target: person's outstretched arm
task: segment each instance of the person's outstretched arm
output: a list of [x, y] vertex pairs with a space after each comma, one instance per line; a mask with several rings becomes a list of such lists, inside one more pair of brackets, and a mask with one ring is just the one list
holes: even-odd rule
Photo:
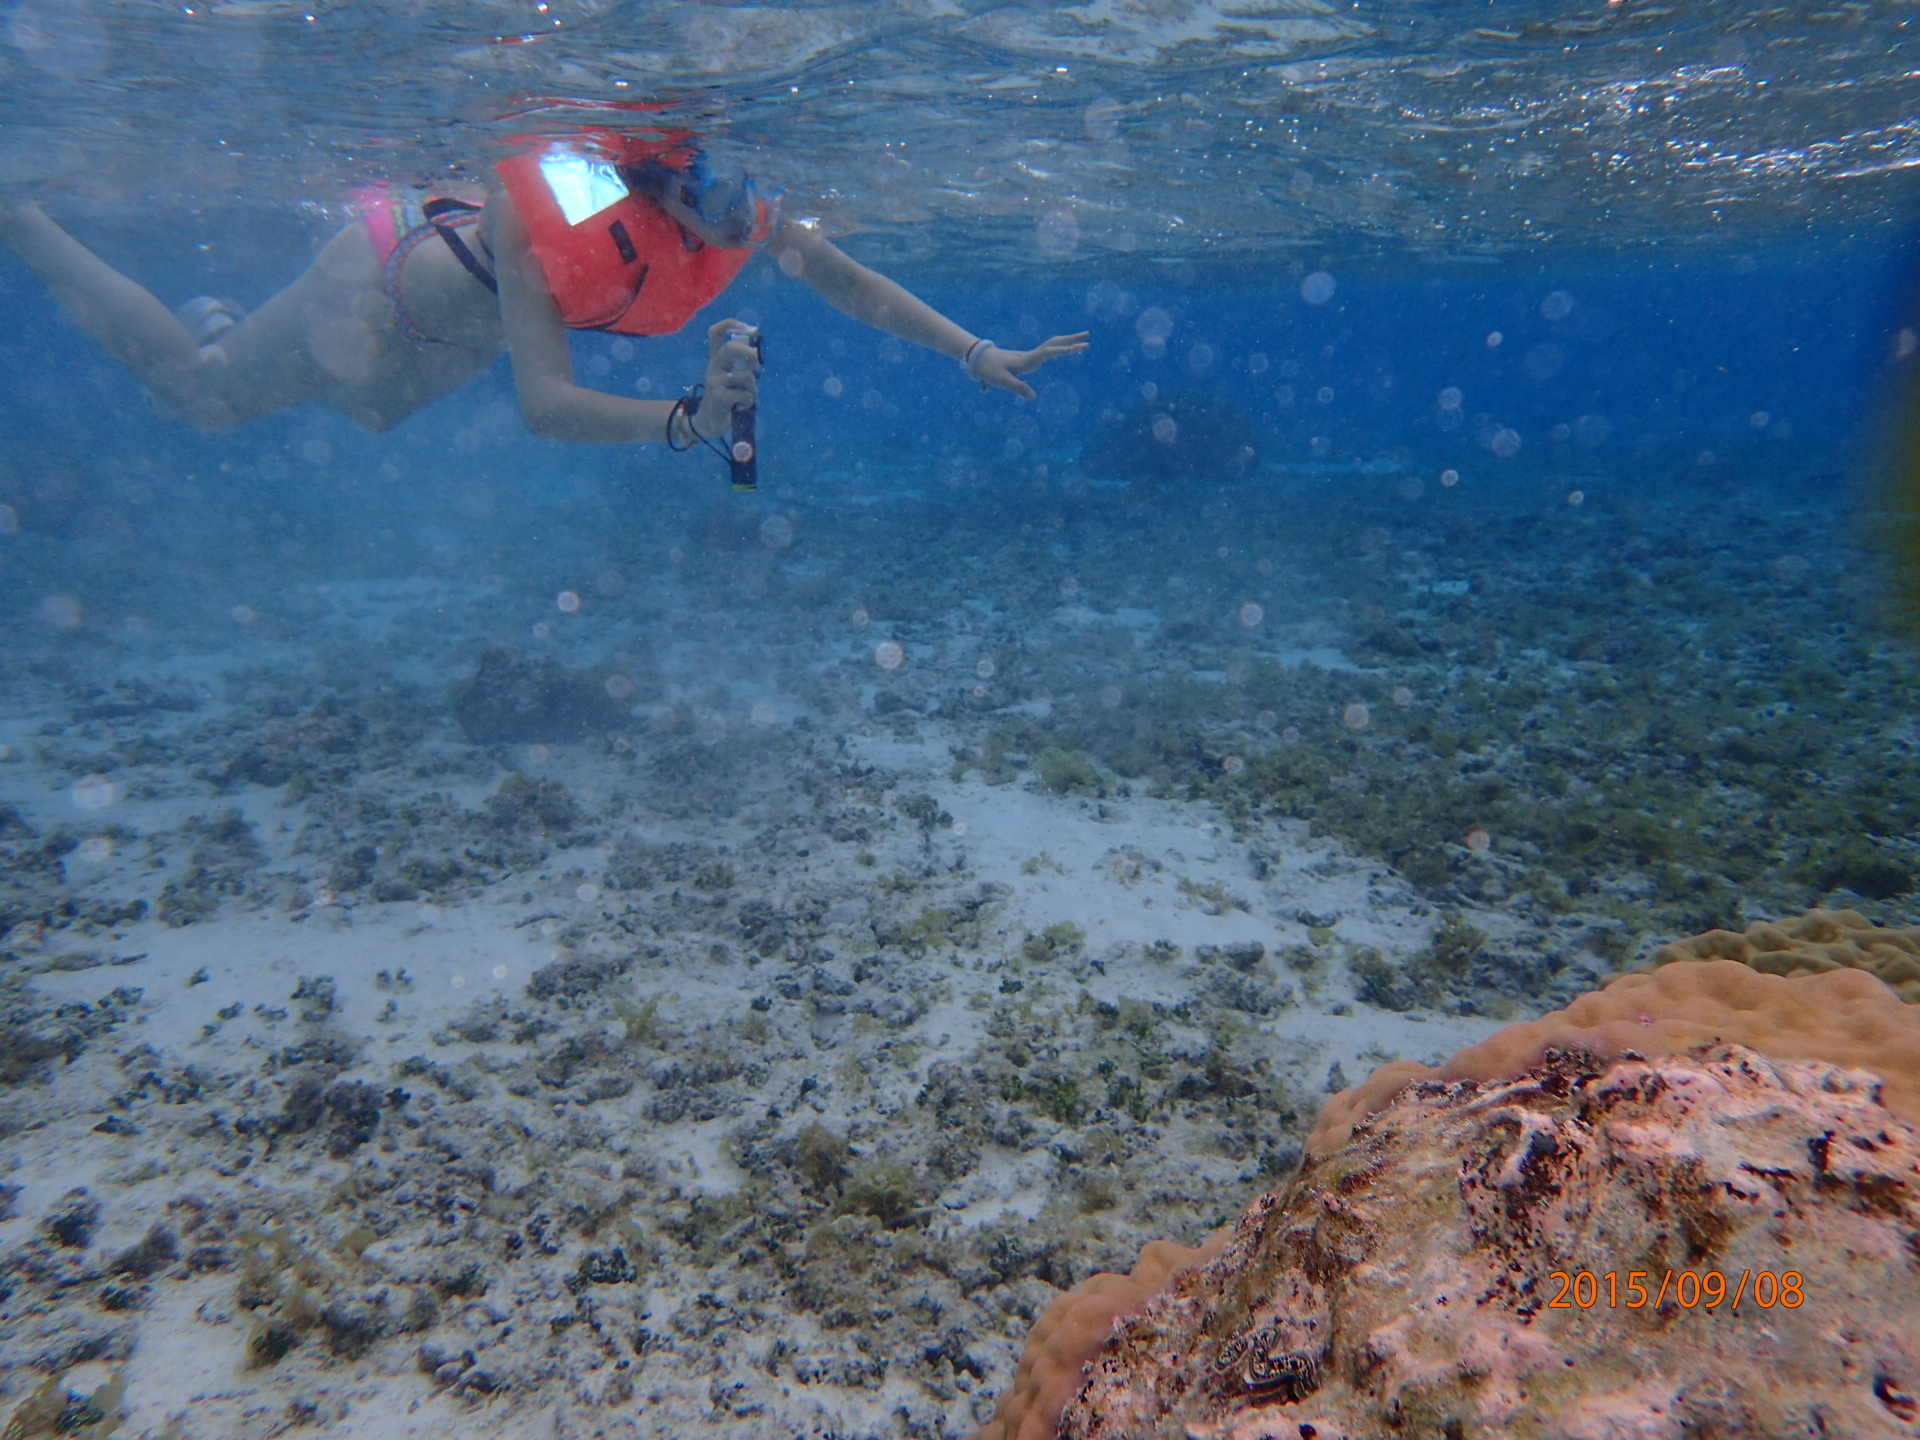
[[827, 240], [817, 226], [800, 220], [785, 223], [768, 247], [784, 272], [803, 280], [839, 310], [860, 321], [968, 365], [969, 375], [1031, 401], [1036, 393], [1022, 378], [1050, 360], [1088, 350], [1087, 332], [1057, 336], [1029, 351], [1014, 351], [987, 344], [891, 280], [859, 264]]
[[679, 446], [727, 433], [733, 408], [755, 405], [758, 357], [748, 344], [725, 340], [726, 331], [738, 323], [726, 319], [709, 328], [709, 359], [704, 395], [696, 412], [676, 422], [676, 434], [667, 436], [673, 402], [631, 399], [576, 384], [567, 331], [524, 224], [504, 189], [494, 188], [485, 207], [489, 242], [496, 264], [500, 307], [520, 403], [530, 431], [541, 438], [604, 444], [671, 441]]

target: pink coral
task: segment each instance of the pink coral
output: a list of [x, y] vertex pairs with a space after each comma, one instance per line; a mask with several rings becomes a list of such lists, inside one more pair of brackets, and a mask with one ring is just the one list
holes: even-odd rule
[[1192, 1440], [1370, 1440], [1383, 1436], [1668, 1440], [1697, 1436], [1915, 1436], [1920, 1407], [1920, 1131], [1885, 1106], [1878, 1076], [1821, 1060], [1773, 1058], [1740, 1045], [1712, 1044], [1658, 1059], [1554, 1050], [1511, 1077], [1407, 1084], [1337, 1152], [1315, 1155], [1291, 1185], [1256, 1199], [1218, 1260], [1181, 1274], [1121, 1326], [1062, 1415], [1058, 1435], [1078, 1440], [1180, 1435]]
[[1012, 1388], [1002, 1397], [992, 1420], [975, 1435], [974, 1440], [1049, 1440], [1062, 1406], [1080, 1383], [1085, 1366], [1107, 1342], [1118, 1319], [1138, 1309], [1180, 1269], [1202, 1263], [1218, 1255], [1229, 1237], [1222, 1231], [1193, 1248], [1162, 1240], [1147, 1242], [1128, 1276], [1099, 1272], [1057, 1298], [1037, 1320], [1025, 1346]]

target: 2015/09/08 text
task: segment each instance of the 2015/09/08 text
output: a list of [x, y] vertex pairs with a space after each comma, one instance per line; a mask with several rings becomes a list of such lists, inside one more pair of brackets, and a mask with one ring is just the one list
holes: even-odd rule
[[[1713, 1309], [1728, 1300], [1729, 1277], [1720, 1271], [1582, 1272], [1553, 1271], [1547, 1277], [1555, 1289], [1545, 1308], [1591, 1308], [1603, 1304], [1609, 1308], [1659, 1308], [1671, 1297], [1680, 1307]], [[1733, 1286], [1729, 1310], [1736, 1309], [1744, 1298], [1763, 1309], [1780, 1306], [1791, 1309], [1804, 1304], [1804, 1279], [1800, 1272], [1742, 1271]], [[1656, 1273], [1661, 1276], [1657, 1294], [1650, 1287]]]

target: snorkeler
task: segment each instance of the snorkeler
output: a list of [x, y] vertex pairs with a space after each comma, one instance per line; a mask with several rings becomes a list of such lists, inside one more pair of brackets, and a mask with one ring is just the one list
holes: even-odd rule
[[566, 330], [593, 329], [640, 336], [672, 334], [721, 293], [757, 249], [854, 319], [957, 360], [972, 380], [1033, 399], [1024, 377], [1051, 359], [1087, 350], [1085, 333], [1058, 336], [1029, 351], [1006, 350], [967, 331], [894, 282], [857, 263], [828, 241], [814, 219], [783, 216], [778, 188], [744, 172], [714, 174], [686, 134], [644, 138], [597, 134], [502, 161], [485, 196], [410, 198], [380, 187], [359, 194], [364, 219], [333, 236], [302, 277], [249, 314], [203, 296], [174, 311], [90, 252], [29, 201], [0, 203], [0, 233], [76, 322], [173, 411], [202, 430], [218, 430], [311, 402], [328, 404], [368, 431], [380, 432], [468, 382], [508, 351], [524, 418], [536, 437], [592, 443], [660, 442], [680, 450], [725, 434], [733, 411], [755, 406], [758, 353], [745, 326], [726, 318], [709, 327], [705, 382], [675, 401], [640, 401], [576, 383]]

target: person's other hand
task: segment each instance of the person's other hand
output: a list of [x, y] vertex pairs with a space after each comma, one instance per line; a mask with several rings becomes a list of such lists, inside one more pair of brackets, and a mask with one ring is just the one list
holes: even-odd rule
[[753, 408], [757, 405], [757, 373], [760, 363], [757, 352], [748, 339], [729, 338], [731, 333], [751, 330], [738, 320], [724, 319], [710, 326], [708, 333], [709, 363], [704, 382], [705, 390], [700, 405], [690, 418], [699, 434], [709, 437], [718, 436], [726, 430], [736, 409]]
[[1020, 378], [1055, 358], [1086, 352], [1089, 348], [1087, 331], [1071, 335], [1055, 336], [1036, 348], [1022, 352], [989, 345], [973, 366], [973, 376], [983, 384], [1007, 390], [1027, 400], [1035, 399], [1036, 392]]

